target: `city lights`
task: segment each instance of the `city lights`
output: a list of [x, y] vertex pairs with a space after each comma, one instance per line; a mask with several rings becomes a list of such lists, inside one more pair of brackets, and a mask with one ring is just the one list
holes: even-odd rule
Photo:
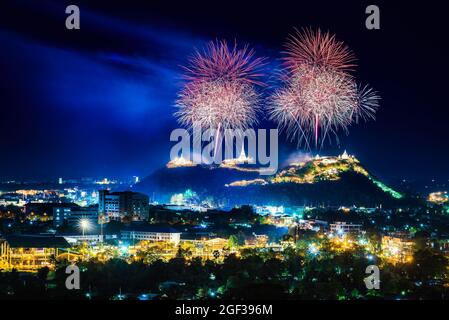
[[[105, 309], [120, 309], [125, 317], [146, 316], [170, 318], [264, 318], [283, 319], [305, 316], [303, 301], [342, 301], [328, 307], [312, 306], [315, 316], [329, 310], [331, 316], [364, 315], [352, 308], [358, 302], [374, 314], [367, 304], [385, 300], [449, 300], [449, 137], [447, 93], [447, 17], [446, 2], [396, 5], [391, 1], [368, 5], [346, 1], [300, 1], [260, 3], [221, 1], [213, 4], [191, 1], [175, 4], [164, 1], [140, 1], [135, 5], [121, 3], [93, 4], [91, 0], [69, 5], [54, 1], [7, 1], [2, 17], [1, 38], [0, 195], [0, 301], [20, 301], [19, 309], [10, 304], [3, 309], [18, 314], [23, 311], [61, 318], [77, 309], [72, 301], [110, 301]], [[46, 300], [72, 303], [60, 313], [43, 305]], [[112, 306], [122, 300], [132, 306]], [[429, 314], [437, 314], [432, 307], [423, 309]], [[138, 304], [146, 310], [139, 314]], [[35, 307], [29, 300], [39, 300]]]
[[80, 229], [81, 227], [83, 238], [85, 235], [85, 231], [90, 229], [91, 225], [89, 220], [85, 219], [80, 219], [79, 223]]
[[440, 192], [436, 192], [430, 193], [427, 199], [429, 202], [437, 204], [444, 204], [448, 202], [449, 201], [449, 197], [448, 192], [444, 191], [445, 192], [441, 191]]
[[309, 253], [313, 255], [317, 255], [319, 252], [319, 250], [315, 244], [310, 244], [308, 248]]

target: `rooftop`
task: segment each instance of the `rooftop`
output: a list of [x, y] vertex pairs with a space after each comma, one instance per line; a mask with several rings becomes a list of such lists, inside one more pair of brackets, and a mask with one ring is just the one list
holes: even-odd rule
[[132, 225], [122, 229], [121, 232], [127, 232], [125, 231], [132, 232], [148, 232], [167, 233], [181, 233], [181, 232], [169, 226], [148, 225]]
[[4, 237], [9, 246], [13, 248], [67, 248], [71, 246], [63, 237], [57, 236], [50, 236], [28, 235], [9, 235]]

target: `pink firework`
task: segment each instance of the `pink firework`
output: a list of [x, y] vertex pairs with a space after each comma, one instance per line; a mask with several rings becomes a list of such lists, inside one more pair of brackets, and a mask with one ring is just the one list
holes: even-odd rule
[[198, 125], [202, 128], [216, 128], [221, 129], [233, 128], [244, 129], [256, 122], [256, 112], [258, 109], [259, 96], [255, 90], [251, 85], [234, 81], [228, 81], [216, 80], [214, 81], [208, 81], [196, 82], [187, 84], [180, 94], [177, 102], [179, 109], [175, 114], [182, 125], [190, 127], [194, 124]]
[[190, 61], [190, 65], [183, 68], [187, 71], [183, 78], [194, 82], [203, 81], [238, 81], [243, 83], [247, 83], [255, 85], [264, 85], [259, 79], [262, 75], [260, 70], [264, 64], [264, 58], [254, 58], [255, 53], [254, 50], [248, 48], [248, 45], [238, 50], [236, 42], [232, 48], [228, 46], [226, 41], [209, 42], [203, 51], [196, 51]]
[[259, 80], [262, 75], [260, 70], [264, 63], [264, 59], [254, 57], [254, 52], [246, 46], [242, 49], [238, 49], [236, 43], [231, 49], [225, 41], [210, 42], [203, 52], [196, 51], [188, 67], [185, 67], [186, 73], [184, 77], [188, 82], [178, 96], [176, 103], [178, 110], [175, 114], [181, 124], [190, 128], [195, 125], [208, 129], [217, 129], [215, 140], [216, 141], [215, 150], [220, 142], [220, 131], [228, 128], [237, 129], [245, 129], [256, 122], [256, 115], [260, 100], [256, 88], [263, 83]]
[[373, 118], [378, 106], [379, 98], [374, 91], [366, 87], [360, 90], [354, 79], [348, 72], [353, 66], [354, 56], [348, 48], [328, 33], [314, 32], [310, 30], [306, 30], [301, 34], [291, 37], [287, 45], [286, 57], [284, 59], [285, 66], [284, 87], [276, 91], [271, 100], [269, 111], [270, 118], [276, 121], [281, 129], [285, 129], [292, 139], [298, 138], [298, 145], [303, 143], [310, 149], [310, 140], [314, 139], [316, 148], [321, 138], [321, 147], [325, 140], [333, 135], [338, 140], [338, 129], [347, 132], [351, 123], [361, 118], [366, 120]]
[[190, 61], [190, 66], [185, 68], [187, 73], [184, 77], [189, 81], [180, 93], [175, 105], [179, 108], [175, 114], [181, 124], [191, 127], [195, 122], [205, 128], [233, 128], [238, 129], [247, 127], [256, 121], [256, 113], [259, 101], [259, 97], [255, 86], [261, 83], [258, 79], [262, 76], [260, 70], [264, 63], [262, 58], [254, 58], [254, 50], [249, 50], [247, 46], [242, 49], [238, 49], [236, 43], [231, 49], [224, 40], [209, 43], [203, 52], [197, 51]]
[[277, 91], [272, 98], [270, 108], [270, 117], [278, 123], [281, 129], [286, 129], [292, 138], [298, 138], [298, 144], [304, 142], [308, 148], [310, 145], [309, 141], [313, 136], [317, 147], [321, 128], [321, 135], [322, 141], [333, 132], [335, 135], [339, 127], [346, 128], [351, 122], [352, 115], [358, 114], [357, 107], [357, 86], [351, 78], [345, 76], [340, 73], [317, 68], [318, 69], [311, 68], [305, 72], [303, 67], [303, 72], [301, 75], [291, 78], [286, 86], [282, 89]]
[[301, 33], [296, 29], [296, 34], [290, 36], [286, 45], [285, 57], [283, 59], [287, 70], [293, 73], [295, 73], [305, 65], [307, 65], [339, 71], [350, 71], [356, 67], [355, 61], [355, 57], [351, 50], [342, 42], [337, 40], [333, 34], [332, 36], [329, 32], [323, 33], [319, 28], [316, 32], [311, 29], [303, 29]]

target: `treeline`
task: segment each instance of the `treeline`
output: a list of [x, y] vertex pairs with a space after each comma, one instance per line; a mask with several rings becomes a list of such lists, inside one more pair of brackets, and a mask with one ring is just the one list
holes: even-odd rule
[[[186, 256], [182, 251], [174, 258], [167, 262], [158, 259], [147, 265], [143, 261], [130, 263], [119, 259], [113, 259], [105, 263], [92, 261], [78, 265], [81, 271], [81, 290], [67, 290], [65, 286], [66, 274], [64, 265], [60, 265], [54, 273], [42, 268], [37, 275], [21, 275], [16, 272], [0, 273], [0, 299], [14, 298], [51, 299], [108, 299], [117, 298], [120, 293], [122, 298], [133, 299], [144, 293], [152, 293], [156, 299], [330, 299], [334, 300], [351, 299], [445, 299], [449, 298], [447, 265], [447, 258], [428, 249], [415, 252], [413, 263], [392, 265], [377, 258], [373, 261], [367, 261], [365, 252], [359, 249], [350, 252], [336, 253], [325, 249], [316, 254], [311, 254], [307, 249], [307, 245], [301, 244], [294, 248], [289, 248], [280, 253], [264, 250], [243, 250], [238, 258], [234, 253], [226, 257], [223, 261], [203, 260]], [[370, 264], [380, 265], [381, 286], [380, 290], [368, 290], [363, 280], [366, 276], [365, 269]]]

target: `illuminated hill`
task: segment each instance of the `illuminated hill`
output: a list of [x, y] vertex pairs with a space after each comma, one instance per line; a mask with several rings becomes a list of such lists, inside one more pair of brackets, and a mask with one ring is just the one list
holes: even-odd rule
[[293, 163], [288, 167], [283, 169], [274, 176], [267, 179], [260, 179], [235, 181], [227, 185], [229, 187], [249, 186], [253, 185], [286, 184], [315, 184], [320, 182], [333, 181], [340, 181], [345, 175], [345, 173], [354, 173], [362, 176], [368, 179], [375, 185], [383, 191], [388, 193], [394, 198], [398, 199], [403, 198], [401, 194], [386, 185], [369, 174], [367, 170], [363, 168], [358, 160], [355, 157], [347, 155], [345, 151], [341, 156], [335, 157], [321, 157], [317, 156], [309, 161], [298, 163]]
[[403, 196], [398, 192], [387, 186], [368, 172], [355, 157], [347, 155], [346, 152], [339, 157], [318, 157], [299, 163], [293, 163], [272, 176], [260, 176], [257, 168], [231, 161], [222, 166], [214, 166], [192, 165], [182, 162], [179, 166], [172, 163], [166, 167], [156, 171], [136, 186], [138, 190], [151, 194], [156, 193], [158, 201], [167, 202], [173, 194], [182, 192], [188, 189], [194, 190], [201, 198], [213, 198], [220, 202], [231, 206], [240, 204], [277, 205], [356, 205], [361, 206], [392, 205], [398, 202]]

